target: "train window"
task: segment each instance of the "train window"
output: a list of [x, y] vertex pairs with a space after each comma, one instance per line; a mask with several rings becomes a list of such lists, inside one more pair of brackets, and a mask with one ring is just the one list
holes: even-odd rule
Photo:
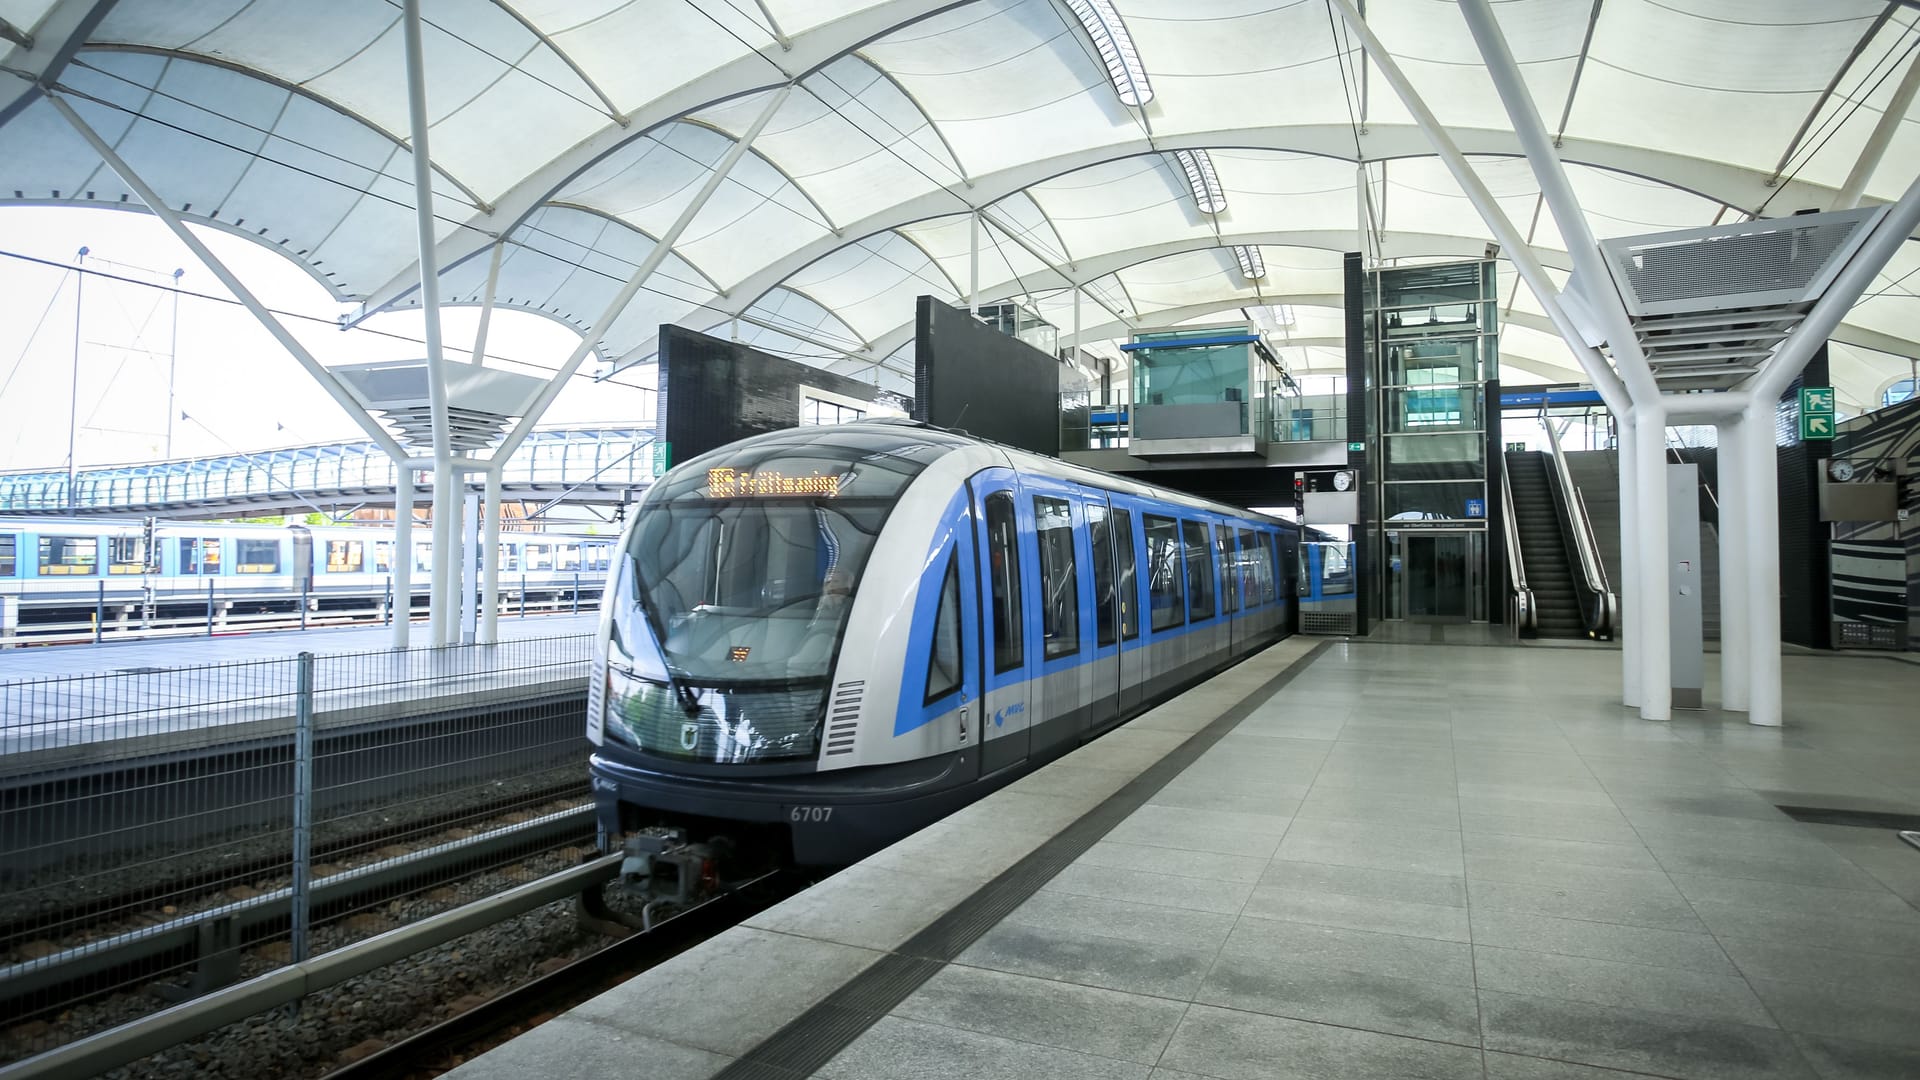
[[992, 599], [995, 672], [1003, 672], [1020, 666], [1023, 662], [1023, 639], [1021, 594], [1016, 542], [1017, 529], [1012, 495], [1005, 492], [995, 492], [986, 499], [986, 518]]
[[145, 541], [142, 537], [108, 537], [109, 573], [113, 575], [143, 574], [146, 570]]
[[1239, 533], [1240, 550], [1238, 575], [1248, 605], [1252, 606], [1271, 602], [1274, 598], [1274, 589], [1270, 570], [1271, 562], [1267, 554], [1266, 535], [1242, 528]]
[[376, 572], [391, 573], [393, 560], [392, 555], [394, 546], [392, 541], [376, 541], [374, 545], [374, 568]]
[[11, 534], [0, 535], [0, 577], [12, 577], [16, 574], [17, 566], [17, 554], [18, 536]]
[[581, 570], [580, 547], [576, 544], [559, 544], [555, 546], [555, 555], [554, 568], [559, 571], [574, 572]]
[[39, 538], [39, 572], [43, 575], [91, 575], [97, 572], [98, 558], [98, 540], [92, 537], [44, 537]]
[[1113, 529], [1115, 560], [1118, 569], [1116, 587], [1119, 600], [1120, 632], [1122, 640], [1135, 640], [1139, 631], [1137, 603], [1134, 544], [1130, 510], [1116, 508], [1113, 512]]
[[1148, 559], [1151, 628], [1157, 632], [1181, 625], [1185, 619], [1179, 523], [1172, 519], [1144, 514], [1143, 523]]
[[962, 680], [963, 660], [957, 553], [949, 558], [936, 613], [925, 695], [925, 701], [929, 703], [958, 689]]
[[1093, 564], [1097, 644], [1101, 646], [1113, 645], [1116, 639], [1117, 621], [1112, 540], [1108, 509], [1101, 503], [1089, 503], [1086, 507]]
[[420, 571], [430, 571], [432, 567], [432, 548], [430, 543], [416, 542], [414, 546], [414, 554], [415, 570]]
[[1233, 613], [1239, 611], [1240, 601], [1234, 535], [1234, 530], [1223, 525], [1213, 526], [1215, 538], [1216, 564], [1219, 574], [1221, 594], [1221, 609], [1223, 613]]
[[498, 566], [502, 572], [519, 571], [518, 550], [504, 543], [499, 546]]
[[1073, 655], [1079, 651], [1079, 618], [1076, 554], [1069, 502], [1059, 499], [1036, 496], [1034, 503], [1041, 572], [1041, 610], [1044, 657], [1050, 659]]
[[551, 545], [543, 544], [529, 544], [525, 546], [526, 564], [526, 569], [530, 571], [547, 571], [553, 569], [553, 557]]
[[327, 544], [326, 570], [330, 573], [349, 572], [360, 572], [364, 565], [364, 541], [329, 540]]
[[1209, 526], [1204, 522], [1182, 521], [1181, 525], [1184, 538], [1189, 606], [1189, 617], [1196, 621], [1212, 617], [1215, 611], [1213, 574], [1209, 552]]
[[219, 575], [221, 566], [221, 550], [219, 538], [182, 538], [177, 540], [177, 554], [181, 575]]
[[590, 571], [606, 571], [610, 569], [610, 546], [603, 543], [583, 545], [583, 568]]
[[278, 539], [240, 539], [236, 542], [236, 572], [242, 574], [275, 574], [280, 572], [281, 546]]

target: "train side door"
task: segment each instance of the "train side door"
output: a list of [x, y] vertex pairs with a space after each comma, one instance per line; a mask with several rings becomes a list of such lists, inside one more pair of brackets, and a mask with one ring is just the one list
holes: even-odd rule
[[1011, 469], [995, 468], [980, 472], [969, 481], [976, 524], [977, 577], [980, 601], [979, 646], [974, 652], [980, 665], [980, 751], [983, 775], [1026, 760], [1031, 750], [1032, 699], [1029, 680], [1037, 675], [1035, 632], [1030, 614], [1034, 609], [1034, 556], [1027, 554], [1033, 529], [1031, 511], [1022, 514], [1020, 484]]
[[1111, 505], [1111, 538], [1114, 550], [1115, 589], [1118, 602], [1119, 642], [1119, 703], [1121, 715], [1128, 715], [1140, 709], [1145, 693], [1147, 649], [1141, 634], [1141, 625], [1145, 604], [1146, 575], [1141, 572], [1143, 546], [1139, 531], [1141, 526], [1137, 509], [1114, 500]]
[[1082, 588], [1088, 590], [1086, 608], [1092, 619], [1093, 660], [1088, 666], [1092, 678], [1088, 698], [1092, 712], [1085, 728], [1096, 731], [1111, 726], [1121, 709], [1120, 688], [1119, 612], [1121, 601], [1116, 580], [1114, 559], [1113, 516], [1107, 492], [1092, 488], [1082, 488], [1087, 562], [1091, 569]]

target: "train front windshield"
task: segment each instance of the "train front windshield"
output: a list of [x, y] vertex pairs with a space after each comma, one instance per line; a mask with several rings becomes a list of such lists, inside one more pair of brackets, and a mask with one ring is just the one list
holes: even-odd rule
[[964, 443], [942, 433], [884, 424], [803, 428], [764, 436], [675, 470], [650, 492], [637, 513], [613, 609], [606, 718], [610, 735], [652, 755], [717, 763], [768, 763], [816, 756], [829, 681], [855, 594], [882, 525], [903, 490], [931, 461]]
[[869, 500], [746, 500], [678, 503], [640, 512], [631, 550], [636, 589], [674, 675], [698, 686], [745, 681], [825, 679], [850, 606], [853, 588], [865, 565], [887, 505]]

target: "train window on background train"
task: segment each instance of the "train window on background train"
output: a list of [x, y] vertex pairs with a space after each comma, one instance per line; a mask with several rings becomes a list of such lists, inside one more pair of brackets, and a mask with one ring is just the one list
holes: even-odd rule
[[1017, 532], [1013, 499], [1011, 493], [997, 492], [988, 496], [986, 503], [990, 581], [992, 597], [995, 672], [1003, 672], [1020, 666], [1023, 662], [1023, 641], [1020, 588], [1016, 541]]
[[606, 571], [610, 569], [611, 562], [610, 545], [601, 543], [583, 545], [583, 552], [584, 568], [590, 571]]
[[1093, 566], [1095, 607], [1097, 630], [1097, 644], [1101, 646], [1113, 645], [1116, 639], [1116, 603], [1112, 539], [1107, 506], [1097, 503], [1088, 503], [1087, 511]]
[[376, 541], [374, 547], [374, 568], [376, 572], [392, 572], [393, 541]]
[[576, 572], [581, 569], [580, 552], [579, 546], [575, 544], [557, 544], [555, 548], [555, 559], [554, 568], [559, 571]]
[[0, 535], [0, 577], [14, 577], [17, 569], [17, 554], [18, 536], [11, 534]]
[[499, 546], [499, 556], [498, 565], [501, 571], [517, 572], [519, 567], [517, 550], [509, 545], [504, 543]]
[[1144, 514], [1143, 525], [1148, 556], [1151, 627], [1157, 632], [1181, 625], [1185, 621], [1183, 576], [1179, 523], [1172, 519]]
[[44, 537], [39, 538], [39, 572], [43, 575], [91, 575], [96, 572], [98, 563], [98, 540], [92, 537]]
[[1233, 613], [1239, 611], [1240, 601], [1234, 544], [1234, 530], [1223, 525], [1213, 526], [1215, 540], [1216, 562], [1220, 580], [1221, 598], [1221, 609], [1223, 613]]
[[1065, 500], [1036, 496], [1034, 502], [1040, 558], [1042, 596], [1041, 605], [1044, 657], [1050, 660], [1079, 652], [1079, 618], [1076, 554], [1069, 503]]
[[1183, 520], [1181, 523], [1185, 544], [1190, 619], [1197, 621], [1212, 617], [1215, 609], [1213, 577], [1210, 554], [1209, 529], [1207, 523]]
[[331, 540], [327, 542], [326, 558], [326, 569], [329, 573], [352, 572], [360, 572], [364, 565], [364, 541]]
[[[193, 538], [181, 538], [176, 541], [179, 572], [183, 575], [213, 574], [218, 572], [217, 541], [209, 541]], [[213, 556], [210, 560], [206, 557], [207, 553]], [[212, 549], [209, 553], [206, 548]]]
[[963, 659], [957, 554], [950, 556], [942, 587], [935, 620], [925, 695], [925, 701], [929, 703], [960, 688], [962, 678]]
[[1274, 599], [1274, 587], [1270, 571], [1271, 561], [1267, 554], [1266, 535], [1250, 530], [1242, 529], [1239, 534], [1240, 546], [1240, 577], [1244, 584], [1245, 594], [1249, 606], [1267, 603]]
[[1119, 600], [1120, 629], [1122, 640], [1133, 640], [1138, 637], [1139, 627], [1137, 604], [1134, 543], [1130, 510], [1116, 508], [1113, 512], [1113, 531], [1116, 564], [1118, 568], [1116, 590]]
[[526, 569], [530, 571], [544, 571], [553, 569], [552, 546], [544, 544], [529, 544], [525, 546], [526, 560]]
[[279, 539], [237, 539], [236, 544], [236, 572], [242, 574], [277, 574], [280, 570], [281, 548]]
[[146, 570], [145, 541], [142, 537], [109, 537], [109, 573], [115, 575], [142, 574]]

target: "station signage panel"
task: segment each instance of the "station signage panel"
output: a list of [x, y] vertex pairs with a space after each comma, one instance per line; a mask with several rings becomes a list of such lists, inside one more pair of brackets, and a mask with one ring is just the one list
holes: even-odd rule
[[1835, 395], [1832, 387], [1802, 387], [1799, 392], [1799, 436], [1802, 441], [1831, 440], [1837, 435], [1837, 419], [1835, 411]]

